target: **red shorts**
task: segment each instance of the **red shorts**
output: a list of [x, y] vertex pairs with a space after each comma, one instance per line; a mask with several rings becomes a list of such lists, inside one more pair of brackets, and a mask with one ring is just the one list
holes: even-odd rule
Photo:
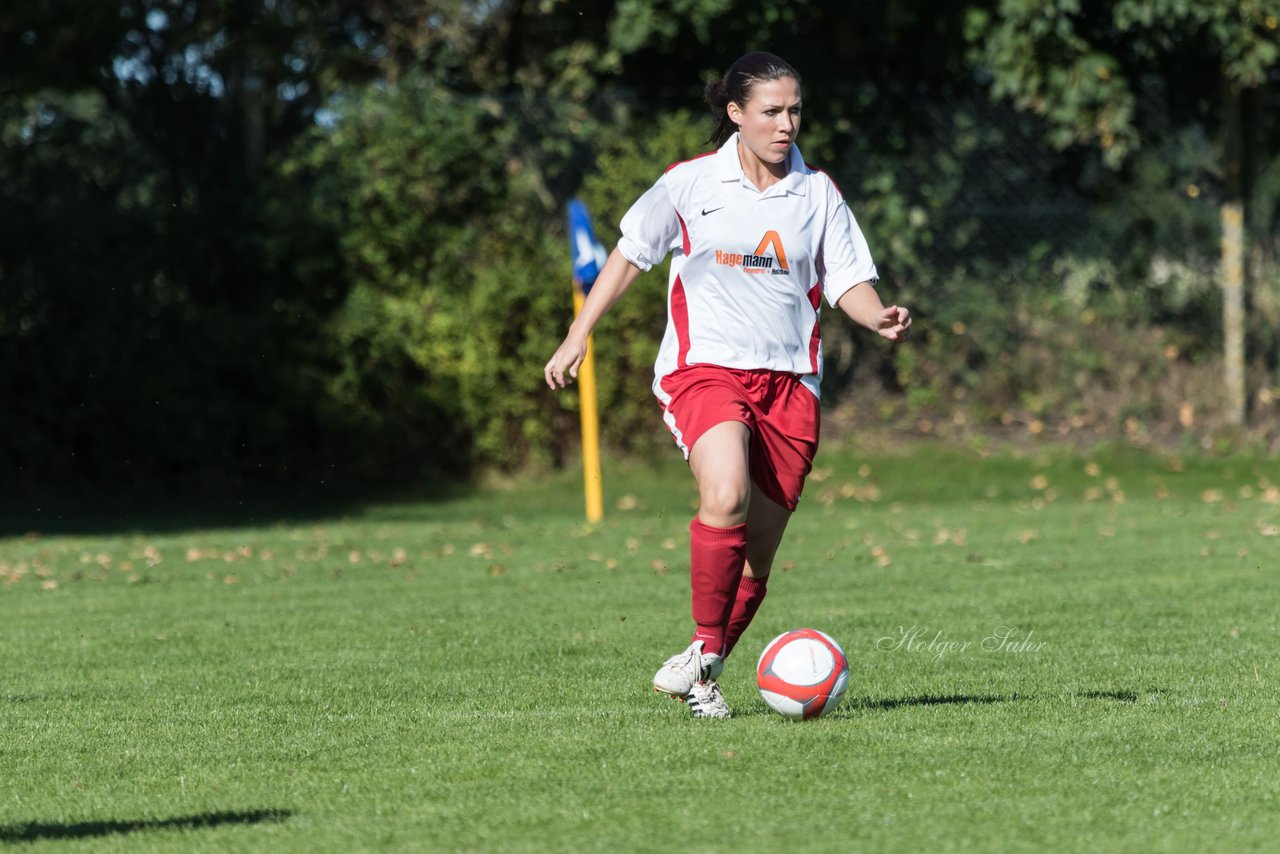
[[820, 422], [818, 398], [793, 374], [768, 370], [742, 370], [702, 364], [679, 369], [661, 378], [659, 400], [664, 408], [664, 420], [686, 458], [701, 436], [710, 428], [725, 421], [740, 421], [750, 428], [749, 471], [752, 482], [775, 502], [794, 512], [817, 449]]

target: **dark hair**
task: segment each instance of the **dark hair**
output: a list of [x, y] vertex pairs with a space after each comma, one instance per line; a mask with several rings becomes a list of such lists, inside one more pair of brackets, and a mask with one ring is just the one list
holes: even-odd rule
[[731, 101], [743, 107], [750, 98], [753, 90], [758, 83], [786, 78], [790, 78], [800, 84], [800, 75], [789, 63], [774, 54], [761, 51], [753, 51], [745, 54], [735, 61], [723, 78], [709, 81], [706, 85], [704, 94], [707, 102], [718, 115], [718, 124], [708, 142], [718, 148], [736, 132], [737, 127], [727, 115], [726, 108]]

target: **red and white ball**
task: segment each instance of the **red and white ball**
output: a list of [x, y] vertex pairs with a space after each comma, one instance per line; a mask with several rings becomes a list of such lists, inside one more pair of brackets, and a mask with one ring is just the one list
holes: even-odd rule
[[829, 635], [813, 629], [804, 628], [787, 631], [773, 639], [765, 648], [759, 659], [757, 667], [757, 683], [764, 701], [770, 708], [789, 719], [802, 720], [818, 718], [835, 708], [843, 698], [848, 683], [848, 664], [842, 649]]

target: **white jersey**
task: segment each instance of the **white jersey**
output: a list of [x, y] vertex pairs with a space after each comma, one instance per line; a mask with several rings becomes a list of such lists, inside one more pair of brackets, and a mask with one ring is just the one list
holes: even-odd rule
[[822, 296], [833, 306], [852, 286], [878, 278], [864, 237], [837, 187], [825, 174], [808, 167], [794, 144], [789, 152], [787, 177], [761, 193], [745, 176], [738, 158], [736, 133], [717, 151], [672, 166], [630, 209], [623, 219], [618, 249], [629, 262], [645, 271], [673, 252], [668, 291], [668, 323], [655, 366], [654, 392], [662, 398], [661, 379], [677, 369], [700, 363], [740, 369], [767, 369], [797, 374], [816, 397], [822, 370], [819, 317]]

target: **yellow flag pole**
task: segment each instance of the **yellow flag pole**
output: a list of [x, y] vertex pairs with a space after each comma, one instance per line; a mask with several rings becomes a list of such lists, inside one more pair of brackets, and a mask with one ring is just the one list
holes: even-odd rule
[[[592, 337], [588, 336], [587, 351], [578, 373], [586, 516], [588, 523], [599, 522], [603, 516], [603, 503], [599, 440], [599, 426], [596, 383]], [[585, 301], [581, 285], [575, 280], [573, 291], [575, 317], [579, 314]]]

